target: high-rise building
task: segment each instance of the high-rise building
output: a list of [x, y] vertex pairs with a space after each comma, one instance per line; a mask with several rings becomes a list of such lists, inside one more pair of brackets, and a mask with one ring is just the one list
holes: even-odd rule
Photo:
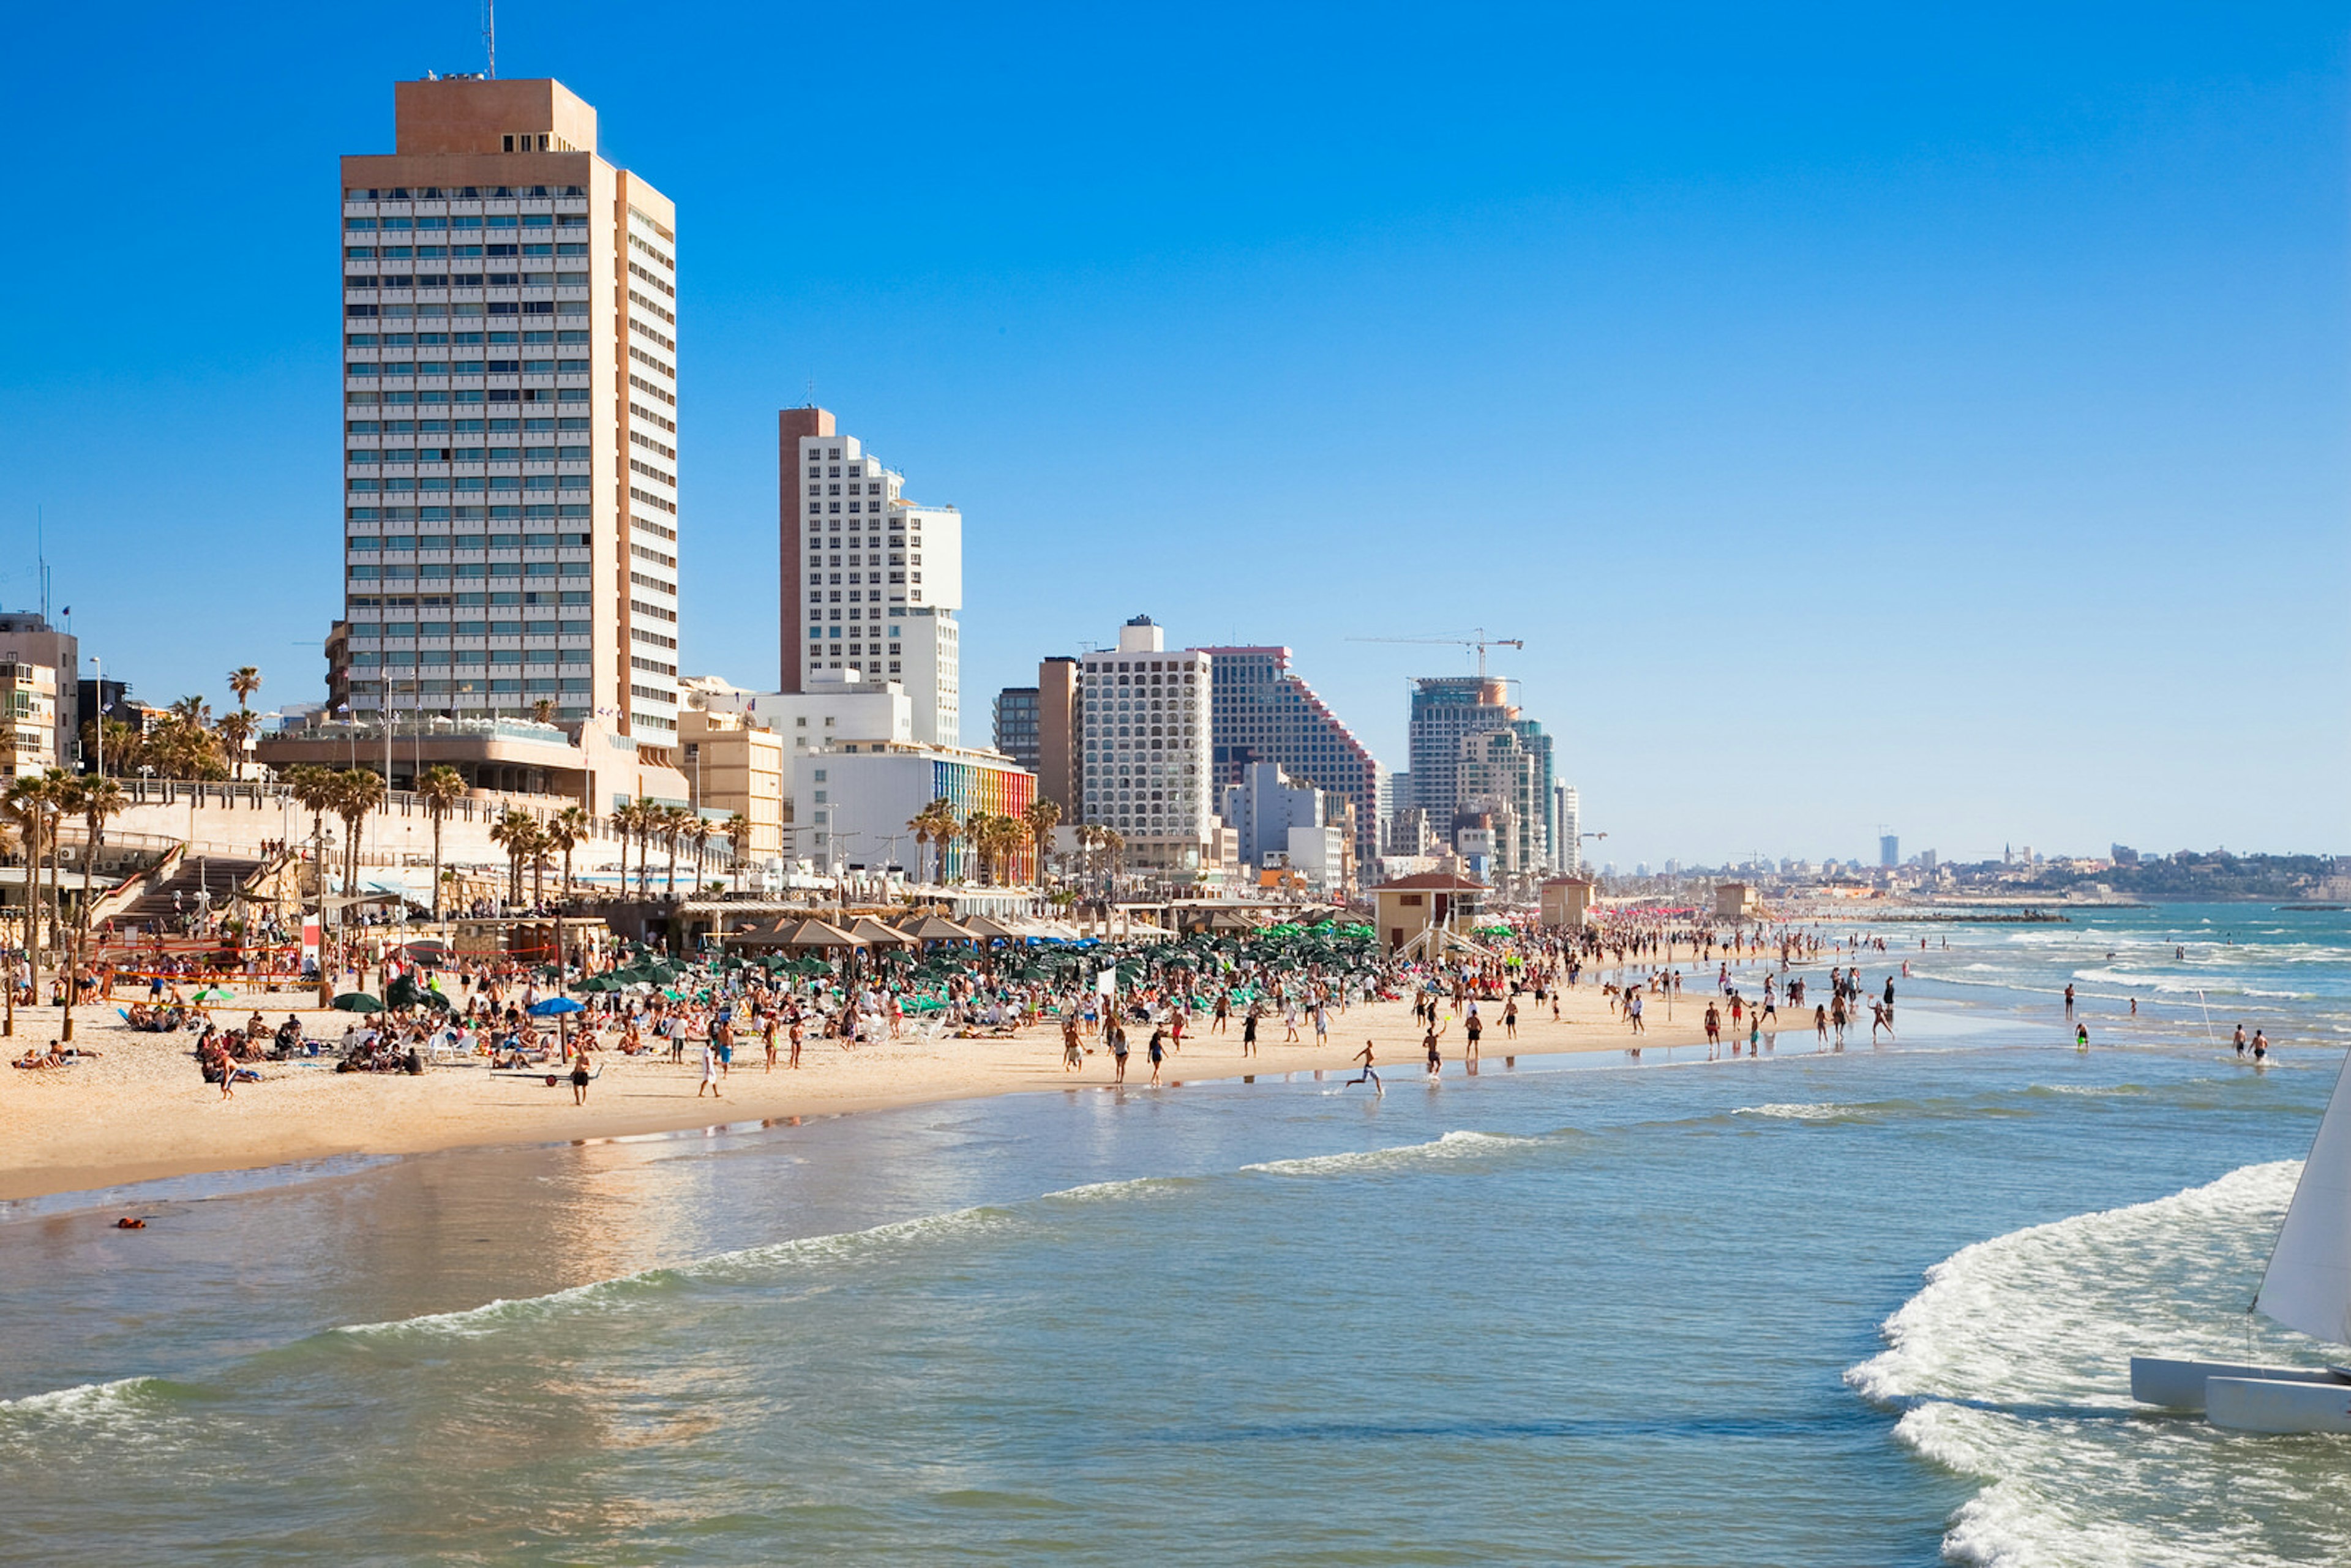
[[1510, 726], [1533, 760], [1536, 772], [1531, 822], [1542, 832], [1542, 848], [1538, 852], [1536, 864], [1529, 869], [1563, 870], [1559, 857], [1560, 830], [1556, 816], [1553, 739], [1539, 721], [1519, 717]]
[[1580, 792], [1576, 785], [1554, 785], [1555, 814], [1559, 833], [1554, 854], [1554, 862], [1564, 875], [1582, 875], [1583, 869], [1581, 849], [1580, 811]]
[[1520, 712], [1507, 701], [1506, 682], [1492, 676], [1426, 677], [1416, 681], [1409, 708], [1408, 738], [1413, 800], [1398, 803], [1419, 806], [1428, 811], [1433, 823], [1447, 823], [1458, 803], [1457, 781], [1463, 737], [1510, 727]]
[[1167, 871], [1198, 871], [1216, 863], [1222, 831], [1216, 821], [1210, 762], [1211, 656], [1203, 650], [1167, 651], [1163, 628], [1139, 615], [1120, 627], [1118, 647], [1084, 655], [1081, 691], [1083, 711], [1082, 822], [1110, 826], [1123, 836], [1128, 865]]
[[47, 753], [51, 760], [43, 766], [73, 767], [79, 754], [82, 719], [78, 641], [71, 633], [54, 629], [44, 615], [36, 612], [0, 612], [0, 664], [47, 666], [54, 673], [55, 691], [48, 706], [53, 716], [54, 736]]
[[1082, 756], [1083, 732], [1081, 667], [1077, 660], [1065, 656], [1048, 656], [1039, 666], [1039, 728], [1038, 797], [1053, 802], [1071, 826], [1079, 821], [1082, 802]]
[[[1518, 726], [1463, 735], [1457, 767], [1457, 798], [1453, 820], [1457, 833], [1472, 815], [1491, 831], [1490, 850], [1494, 873], [1508, 876], [1531, 876], [1550, 863], [1546, 826], [1552, 804], [1545, 784], [1547, 743], [1540, 752]], [[1469, 852], [1457, 842], [1456, 850]]]
[[1900, 864], [1899, 840], [1896, 834], [1881, 834], [1879, 841], [1879, 862], [1882, 869], [1896, 869]]
[[852, 669], [902, 682], [914, 703], [915, 739], [923, 745], [955, 747], [959, 743], [959, 626], [953, 614], [962, 603], [960, 513], [954, 507], [922, 506], [903, 497], [904, 477], [864, 451], [858, 438], [841, 434], [829, 410], [808, 407], [780, 411], [779, 419], [779, 544], [782, 562], [780, 690], [799, 692], [813, 671]]
[[1377, 854], [1379, 828], [1387, 816], [1386, 782], [1381, 764], [1290, 664], [1291, 650], [1279, 646], [1220, 646], [1203, 649], [1213, 659], [1212, 777], [1218, 787], [1239, 783], [1252, 763], [1276, 762], [1290, 777], [1353, 801], [1358, 839], [1353, 847], [1358, 863], [1368, 865]]
[[458, 78], [395, 83], [395, 152], [340, 160], [346, 520], [346, 612], [330, 658], [329, 688], [360, 716], [406, 708], [462, 718], [527, 715], [543, 702], [562, 723], [589, 723], [633, 743], [649, 762], [676, 758], [679, 527], [675, 214], [665, 195], [598, 155], [596, 110], [555, 81]]
[[994, 747], [1034, 773], [1040, 765], [1040, 687], [1002, 687], [993, 704]]

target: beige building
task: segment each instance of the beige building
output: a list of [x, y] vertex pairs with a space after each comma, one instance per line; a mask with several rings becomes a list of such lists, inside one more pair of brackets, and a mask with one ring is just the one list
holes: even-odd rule
[[37, 776], [47, 768], [61, 766], [57, 725], [57, 671], [50, 665], [10, 661], [0, 662], [0, 705], [10, 720], [0, 733], [0, 779]]
[[678, 759], [677, 235], [671, 201], [598, 154], [596, 111], [556, 81], [430, 78], [394, 84], [395, 151], [341, 159], [345, 616], [330, 653], [329, 689], [360, 718], [420, 715], [485, 720], [528, 716], [542, 701], [569, 730], [593, 721], [664, 766]]
[[1542, 883], [1540, 891], [1541, 922], [1545, 928], [1579, 930], [1586, 924], [1593, 899], [1593, 884], [1587, 879], [1571, 876], [1549, 878]]
[[54, 674], [54, 756], [57, 766], [75, 768], [80, 754], [79, 669], [78, 641], [71, 633], [57, 630], [38, 612], [0, 612], [0, 664], [48, 666]]
[[1482, 895], [1491, 891], [1484, 883], [1441, 870], [1396, 879], [1374, 888], [1375, 932], [1388, 953], [1429, 959], [1468, 945], [1467, 934], [1475, 921]]
[[693, 804], [705, 817], [719, 823], [738, 813], [751, 825], [747, 854], [755, 862], [783, 854], [785, 847], [785, 749], [780, 737], [742, 715], [689, 709], [679, 717], [683, 770], [693, 789]]

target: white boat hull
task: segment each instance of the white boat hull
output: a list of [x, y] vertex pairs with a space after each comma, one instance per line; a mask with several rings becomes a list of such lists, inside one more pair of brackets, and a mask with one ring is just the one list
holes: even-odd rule
[[2334, 1371], [2133, 1356], [2130, 1361], [2132, 1397], [2139, 1402], [2185, 1411], [2205, 1411], [2208, 1407], [2208, 1381], [2220, 1378], [2330, 1386], [2351, 1394], [2351, 1382]]
[[2211, 1376], [2207, 1381], [2207, 1416], [2212, 1425], [2234, 1430], [2264, 1434], [2351, 1433], [2351, 1382], [2317, 1382], [2262, 1377]]

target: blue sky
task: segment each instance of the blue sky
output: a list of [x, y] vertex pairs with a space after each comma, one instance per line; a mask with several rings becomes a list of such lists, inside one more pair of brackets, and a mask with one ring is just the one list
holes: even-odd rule
[[[558, 76], [600, 108], [604, 149], [679, 201], [685, 666], [762, 686], [775, 678], [774, 410], [816, 394], [929, 500], [967, 513], [966, 739], [985, 742], [988, 695], [1146, 611], [1182, 642], [1277, 642], [1386, 761], [1402, 766], [1406, 680], [1468, 667], [1451, 651], [1349, 642], [1487, 628], [1529, 644], [1496, 659], [1547, 725], [1614, 861], [1869, 853], [1880, 822], [1947, 856], [2133, 844], [2351, 851], [2346, 589], [2346, 35], [2339, 12], [2304, 6], [1048, 9], [560, 6], [510, 0], [500, 15], [501, 74]], [[391, 7], [17, 9], [0, 122], [17, 153], [0, 360], [0, 599], [31, 603], [36, 507], [74, 630], [152, 700], [222, 689], [230, 664], [261, 664], [269, 703], [317, 698], [337, 592], [336, 154], [390, 149], [392, 79], [479, 64], [476, 10], [455, 0]]]

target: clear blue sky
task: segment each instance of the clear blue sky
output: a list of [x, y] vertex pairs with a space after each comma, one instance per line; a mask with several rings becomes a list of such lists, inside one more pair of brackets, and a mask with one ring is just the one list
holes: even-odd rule
[[[1351, 643], [1350, 635], [1492, 630], [1529, 643], [1497, 659], [1551, 728], [1611, 860], [1868, 853], [1879, 822], [1951, 857], [2034, 846], [2351, 850], [2346, 513], [2346, 41], [2340, 10], [2320, 6], [1282, 8], [629, 7], [511, 0], [501, 8], [501, 74], [557, 76], [600, 108], [605, 148], [680, 204], [685, 667], [764, 686], [776, 677], [773, 411], [816, 392], [926, 499], [967, 512], [966, 738], [986, 741], [989, 694], [1142, 610], [1184, 642], [1277, 642], [1391, 766], [1402, 766], [1406, 678], [1466, 668], [1449, 651]], [[272, 704], [320, 695], [319, 637], [338, 606], [336, 154], [390, 149], [392, 79], [479, 64], [476, 10], [449, 0], [392, 6], [16, 8], [0, 120], [15, 152], [0, 365], [0, 599], [30, 603], [36, 505], [76, 632], [152, 700], [222, 688], [232, 664], [261, 664]]]

